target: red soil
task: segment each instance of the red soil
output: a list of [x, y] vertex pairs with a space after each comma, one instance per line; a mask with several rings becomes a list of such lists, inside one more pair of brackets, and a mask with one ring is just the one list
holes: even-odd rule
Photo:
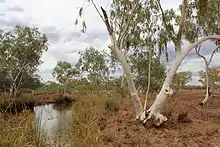
[[[103, 117], [101, 122], [100, 129], [102, 133], [102, 140], [105, 142], [106, 146], [119, 147], [137, 147], [135, 146], [147, 147], [151, 146], [156, 147], [183, 147], [187, 146], [192, 147], [220, 147], [220, 93], [214, 93], [208, 104], [205, 106], [200, 106], [199, 104], [204, 96], [204, 92], [195, 91], [189, 92], [185, 92], [179, 93], [174, 96], [170, 97], [163, 113], [168, 117], [168, 121], [158, 128], [154, 127], [152, 122], [148, 122], [146, 126], [144, 126], [140, 123], [135, 120], [134, 112], [132, 104], [125, 105], [117, 112], [113, 114], [108, 117]], [[151, 98], [152, 103], [155, 97], [155, 96]]]

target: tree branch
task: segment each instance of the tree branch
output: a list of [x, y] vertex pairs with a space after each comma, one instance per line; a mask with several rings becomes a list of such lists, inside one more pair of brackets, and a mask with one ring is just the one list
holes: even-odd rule
[[204, 56], [200, 54], [201, 45], [200, 45], [196, 48], [195, 49], [195, 50], [198, 56], [201, 56], [199, 57], [203, 58], [203, 60], [207, 63], [205, 64], [210, 65], [211, 62], [215, 52], [219, 49], [220, 45], [216, 46], [216, 48], [212, 51], [211, 56], [208, 62]]
[[181, 16], [180, 20], [179, 29], [177, 35], [177, 41], [176, 39], [177, 43], [180, 43], [180, 39], [181, 40], [184, 28], [184, 25], [186, 17], [187, 6], [188, 0], [183, 0], [182, 5]]
[[208, 62], [208, 66], [209, 65], [213, 57], [215, 52], [217, 52], [220, 46], [220, 45], [217, 45], [215, 49], [214, 49]]
[[139, 3], [139, 0], [137, 0], [137, 1], [133, 7], [130, 13], [131, 13], [130, 17], [129, 17], [127, 22], [126, 22], [124, 31], [122, 33], [120, 37], [119, 35], [120, 39], [119, 37], [120, 42], [120, 46], [119, 47], [121, 51], [121, 47], [122, 48], [125, 36], [125, 34], [127, 31], [133, 16], [133, 13], [136, 9]]
[[96, 5], [93, 0], [91, 0], [91, 1], [97, 12], [103, 21], [105, 22], [104, 18], [103, 18]]
[[[112, 36], [113, 32], [113, 28], [110, 26], [107, 14], [105, 10], [101, 7], [101, 8], [104, 18], [103, 20], [107, 28], [109, 35]], [[103, 18], [103, 17], [102, 16], [102, 18]]]
[[168, 34], [171, 39], [174, 43], [175, 45], [177, 41], [177, 39], [175, 37], [175, 33], [173, 29], [170, 31], [167, 30], [169, 30], [168, 27], [167, 20], [166, 22], [166, 17], [162, 8], [161, 3], [160, 5], [160, 0], [157, 0], [157, 3], [159, 7], [162, 14], [162, 19], [165, 26], [165, 29], [168, 31]]
[[199, 45], [195, 48], [195, 50], [198, 56], [200, 56], [202, 59], [203, 57], [203, 59], [208, 67], [208, 63], [206, 59], [203, 55], [200, 54], [201, 44]]
[[191, 52], [189, 51], [194, 48], [200, 44], [208, 40], [219, 40], [220, 39], [220, 35], [209, 35], [211, 36], [206, 36], [193, 43], [186, 48], [182, 53], [182, 56], [186, 57], [185, 56], [189, 53], [187, 52]]
[[147, 91], [145, 97], [144, 109], [146, 110], [148, 95], [149, 95], [150, 85], [151, 71], [151, 61], [152, 63], [151, 59], [152, 61], [151, 49], [149, 52], [149, 57], [148, 70], [148, 80]]

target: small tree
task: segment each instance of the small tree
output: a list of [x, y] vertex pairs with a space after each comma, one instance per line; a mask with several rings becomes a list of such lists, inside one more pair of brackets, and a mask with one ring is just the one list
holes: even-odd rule
[[187, 83], [191, 81], [192, 79], [192, 73], [188, 71], [189, 72], [177, 72], [174, 77], [173, 87], [177, 93], [178, 92], [179, 92], [180, 89], [185, 87]]
[[[142, 51], [138, 51], [140, 52], [131, 55], [130, 57], [131, 63], [132, 63], [131, 68], [134, 74], [134, 77], [136, 85], [138, 88], [140, 90], [146, 93], [149, 85], [148, 81], [150, 82], [150, 85], [149, 90], [152, 92], [157, 91], [161, 86], [164, 80], [165, 76], [165, 68], [164, 64], [162, 64], [157, 56], [153, 55], [155, 53], [151, 53], [154, 51], [148, 51], [144, 52]], [[150, 72], [150, 79], [149, 77], [149, 72]], [[150, 65], [150, 70], [149, 69], [149, 65]], [[146, 64], [149, 63], [151, 63], [150, 64]], [[148, 80], [149, 78], [150, 80]]]
[[[201, 103], [198, 104], [202, 105], [204, 104], [208, 101], [209, 97], [210, 95], [211, 97], [211, 90], [212, 84], [209, 78], [209, 66], [216, 51], [217, 52], [219, 49], [220, 45], [216, 45], [218, 46], [212, 51], [211, 56], [208, 61], [204, 56], [200, 54], [200, 50], [201, 46], [199, 46], [195, 49], [198, 56], [200, 56], [204, 61], [205, 65], [205, 69], [206, 85], [206, 93], [205, 97]], [[201, 72], [200, 74], [202, 74]]]
[[59, 83], [63, 85], [64, 88], [63, 89], [65, 94], [66, 87], [68, 83], [70, 80], [71, 79], [76, 75], [79, 73], [76, 69], [76, 68], [73, 67], [72, 64], [68, 63], [70, 62], [62, 61], [58, 61], [56, 67], [54, 68], [52, 73], [53, 77], [55, 77]]
[[98, 50], [93, 47], [90, 47], [85, 50], [86, 51], [80, 52], [80, 56], [78, 61], [76, 65], [76, 66], [80, 71], [82, 76], [83, 75], [87, 75], [88, 77], [88, 79], [94, 90], [99, 90], [104, 89], [109, 79], [109, 75], [110, 69], [107, 57], [105, 53]]
[[[204, 72], [205, 71], [200, 71], [199, 73], [200, 77], [199, 82], [201, 82], [205, 87], [206, 85], [206, 94], [205, 98], [201, 103], [201, 105], [205, 104], [207, 101], [209, 97], [210, 95], [211, 97], [211, 92], [215, 86], [216, 85], [217, 85], [216, 83], [220, 82], [220, 69], [218, 68], [206, 68], [208, 69]], [[207, 71], [209, 72], [206, 72]]]

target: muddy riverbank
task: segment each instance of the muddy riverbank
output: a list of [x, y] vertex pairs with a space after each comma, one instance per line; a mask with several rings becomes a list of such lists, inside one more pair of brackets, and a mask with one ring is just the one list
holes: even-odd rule
[[17, 98], [9, 98], [7, 94], [0, 94], [0, 111], [1, 115], [6, 114], [13, 114], [21, 112], [25, 109], [29, 110], [34, 111], [34, 107], [47, 104], [53, 104], [57, 105], [58, 108], [61, 108], [65, 106], [65, 107], [72, 104], [76, 99], [75, 98], [73, 95], [61, 94], [57, 93], [59, 94], [34, 94], [36, 95], [30, 94], [24, 94]]

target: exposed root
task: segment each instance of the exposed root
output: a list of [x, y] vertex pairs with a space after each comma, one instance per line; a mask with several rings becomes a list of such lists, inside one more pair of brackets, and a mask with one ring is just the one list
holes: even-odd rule
[[160, 126], [163, 122], [167, 121], [167, 117], [161, 114], [157, 114], [156, 116], [156, 120], [158, 120], [157, 124], [156, 122], [155, 125]]
[[172, 95], [173, 94], [173, 90], [169, 86], [165, 86], [161, 89], [163, 90], [157, 95], [155, 103], [147, 110], [145, 110], [141, 113], [139, 117], [138, 117], [143, 123], [144, 124], [153, 117], [156, 121], [155, 125], [158, 126], [160, 126], [163, 122], [167, 121], [167, 117], [163, 115], [160, 112], [162, 108], [163, 110], [164, 103], [165, 105], [165, 100], [163, 99], [166, 99], [168, 95]]
[[155, 115], [156, 114], [154, 114], [149, 111], [144, 111], [139, 118], [139, 122], [140, 121], [144, 124], [148, 121], [153, 117], [155, 118], [156, 122], [155, 121], [154, 125], [159, 126], [164, 122], [168, 120], [167, 117], [159, 113]]

